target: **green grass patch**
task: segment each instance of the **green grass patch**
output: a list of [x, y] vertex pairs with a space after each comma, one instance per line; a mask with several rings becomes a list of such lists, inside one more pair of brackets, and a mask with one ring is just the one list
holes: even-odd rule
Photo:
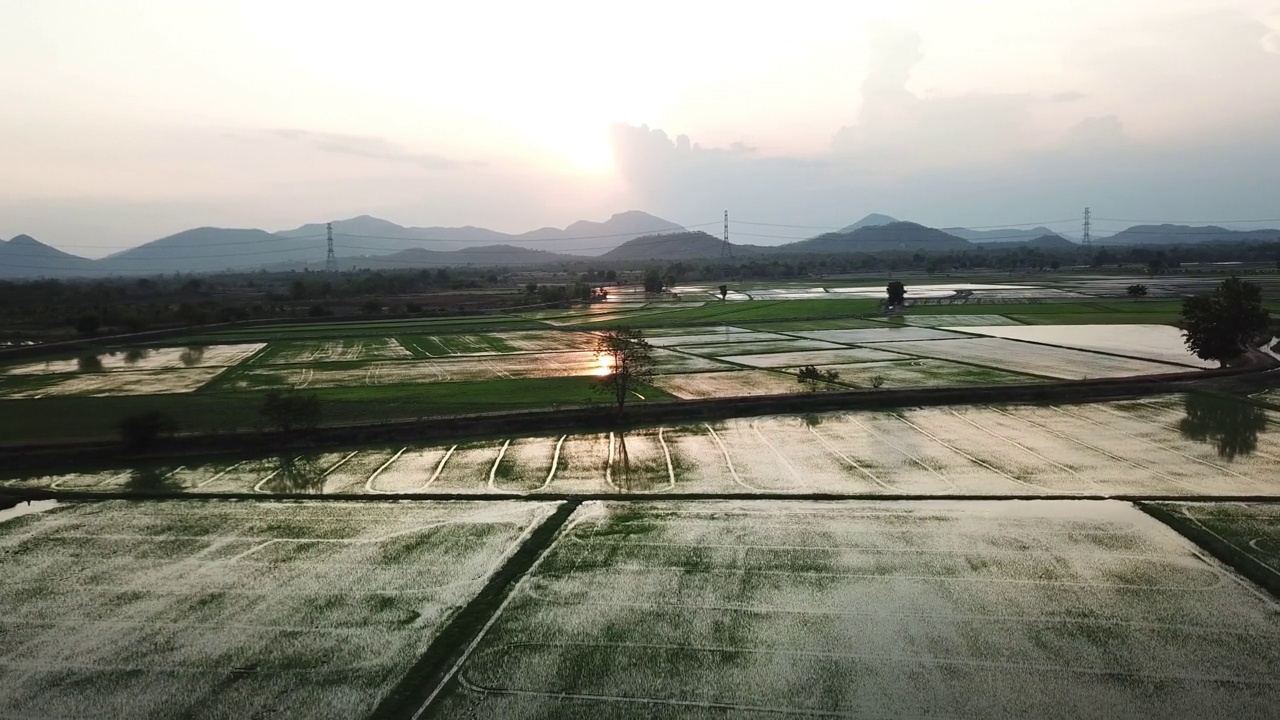
[[251, 342], [288, 339], [304, 340], [317, 339], [342, 339], [361, 336], [425, 335], [487, 332], [528, 329], [547, 329], [546, 325], [531, 319], [512, 315], [495, 315], [491, 316], [466, 316], [435, 318], [358, 321], [340, 321], [270, 325], [248, 328], [241, 328], [189, 336], [166, 341], [162, 344]]
[[[176, 418], [181, 432], [211, 433], [261, 428], [263, 424], [259, 411], [264, 396], [261, 392], [246, 391], [102, 397], [67, 396], [0, 401], [0, 437], [10, 443], [80, 439], [109, 439], [119, 437], [118, 425], [124, 417], [157, 410]], [[588, 377], [559, 377], [549, 378], [507, 379], [408, 385], [366, 385], [302, 391], [321, 398], [323, 424], [336, 424], [404, 420], [431, 416], [528, 409], [607, 402], [608, 397], [594, 391], [596, 379]], [[648, 400], [673, 399], [671, 395], [651, 385], [636, 388]]]

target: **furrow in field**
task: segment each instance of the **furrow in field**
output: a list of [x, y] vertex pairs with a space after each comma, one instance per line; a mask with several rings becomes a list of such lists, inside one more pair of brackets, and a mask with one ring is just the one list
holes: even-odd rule
[[1115, 492], [1123, 492], [1122, 488], [1131, 488], [1129, 492], [1151, 492], [1164, 493], [1184, 491], [1198, 492], [1196, 488], [1158, 468], [1162, 467], [1160, 459], [1122, 439], [1117, 439], [1114, 434], [1097, 432], [1097, 428], [1065, 418], [1046, 417], [1054, 412], [1045, 408], [1029, 407], [1018, 407], [1018, 416], [994, 406], [992, 411], [1023, 422], [1033, 427], [1100, 454], [1140, 472], [1136, 477], [1127, 472], [1117, 477], [1114, 465], [1110, 477], [1101, 481], [1109, 487], [1116, 488]]

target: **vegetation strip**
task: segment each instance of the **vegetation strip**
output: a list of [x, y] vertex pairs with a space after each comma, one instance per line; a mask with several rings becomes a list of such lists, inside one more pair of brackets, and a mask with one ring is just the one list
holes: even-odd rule
[[448, 674], [516, 585], [548, 547], [559, 531], [581, 503], [575, 499], [562, 504], [554, 513], [538, 526], [502, 566], [491, 577], [474, 599], [461, 609], [433, 641], [428, 649], [369, 716], [370, 720], [412, 717], [437, 685], [444, 681]]
[[[160, 439], [148, 460], [175, 459], [197, 454], [242, 454], [260, 451], [285, 451], [343, 443], [354, 445], [402, 442], [456, 441], [507, 435], [606, 428], [615, 430], [761, 415], [846, 410], [1025, 402], [1072, 403], [1095, 400], [1136, 398], [1148, 395], [1202, 389], [1210, 381], [1273, 383], [1275, 359], [1258, 357], [1252, 365], [1171, 374], [1011, 385], [872, 390], [653, 402], [629, 406], [624, 415], [602, 405], [546, 410], [529, 410], [325, 426], [303, 432], [264, 431], [182, 435]], [[0, 458], [8, 469], [35, 466], [46, 469], [126, 459], [119, 442], [63, 442], [0, 444]]]
[[[1280, 600], [1280, 576], [1259, 561], [1238, 550], [1217, 534], [1163, 508], [1140, 500], [1136, 505], [1139, 509], [1172, 529], [1209, 553], [1214, 557], [1264, 589]], [[1177, 502], [1204, 502], [1206, 498], [1195, 497], [1178, 499]], [[1254, 499], [1249, 501], [1276, 502], [1276, 497]], [[1229, 502], [1245, 502], [1240, 498], [1232, 498]]]
[[1248, 502], [1277, 503], [1280, 498], [1273, 494], [1235, 495], [1207, 494], [1197, 495], [1158, 493], [1111, 493], [1031, 492], [1015, 494], [975, 493], [931, 493], [909, 492], [886, 493], [780, 492], [754, 490], [746, 492], [629, 492], [544, 493], [490, 492], [347, 494], [282, 493], [267, 495], [259, 493], [161, 492], [130, 493], [72, 490], [33, 489], [11, 487], [3, 489], [3, 494], [20, 502], [47, 500], [71, 502], [118, 501], [191, 501], [226, 500], [262, 502], [301, 501], [320, 503], [336, 502], [493, 501], [564, 502], [577, 503], [589, 501], [646, 502], [661, 500], [722, 500], [749, 501], [753, 500], [860, 501], [1081, 500], [1086, 501], [1113, 500], [1124, 502], [1235, 503]]

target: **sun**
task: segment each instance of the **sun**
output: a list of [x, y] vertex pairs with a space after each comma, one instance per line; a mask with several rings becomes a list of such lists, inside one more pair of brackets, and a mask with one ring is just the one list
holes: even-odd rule
[[570, 121], [560, 116], [537, 122], [527, 129], [530, 138], [548, 160], [563, 170], [581, 174], [602, 175], [614, 170], [614, 158], [607, 123], [590, 121]]
[[598, 357], [595, 365], [591, 367], [589, 374], [593, 376], [602, 377], [610, 375], [613, 370], [613, 358], [608, 355], [602, 355]]

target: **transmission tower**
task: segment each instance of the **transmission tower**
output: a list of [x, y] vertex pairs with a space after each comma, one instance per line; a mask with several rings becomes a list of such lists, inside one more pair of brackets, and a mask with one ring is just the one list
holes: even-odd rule
[[334, 244], [332, 222], [327, 223], [327, 247], [326, 272], [333, 273], [339, 272], [334, 248]]
[[720, 258], [722, 266], [727, 270], [732, 261], [732, 252], [729, 237], [729, 226], [728, 211], [725, 209], [724, 214], [723, 239]]
[[1089, 207], [1085, 207], [1083, 214], [1082, 236], [1081, 241], [1083, 247], [1091, 247], [1091, 211]]

